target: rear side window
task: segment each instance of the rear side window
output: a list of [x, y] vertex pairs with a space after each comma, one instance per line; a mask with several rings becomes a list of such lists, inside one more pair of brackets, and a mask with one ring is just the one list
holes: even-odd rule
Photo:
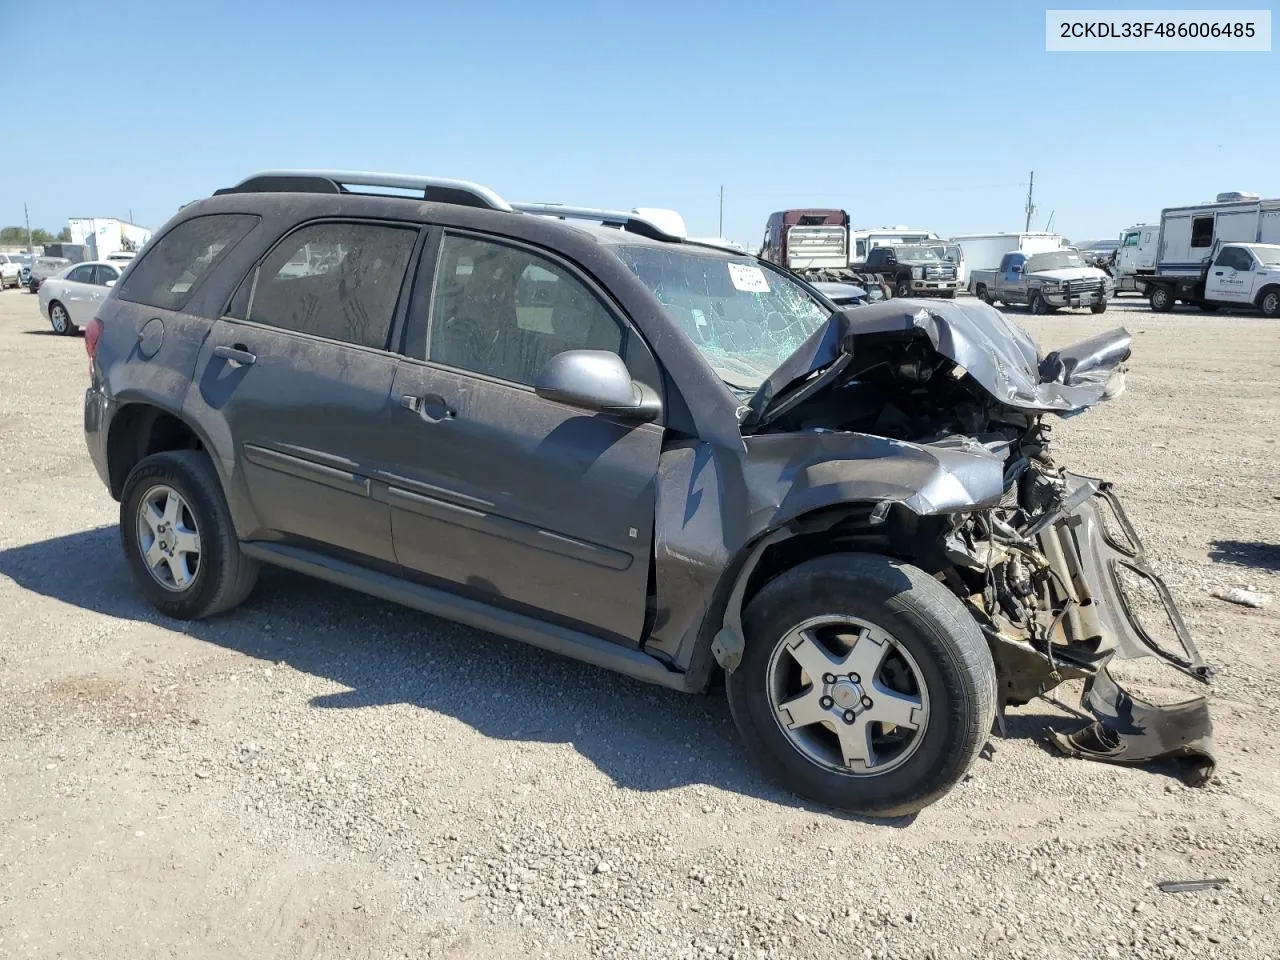
[[246, 316], [248, 320], [298, 332], [380, 349], [386, 346], [396, 304], [418, 233], [415, 228], [363, 223], [324, 223], [303, 227], [282, 240], [262, 262], [253, 278]]
[[166, 310], [181, 310], [201, 281], [228, 250], [246, 236], [259, 220], [256, 216], [236, 214], [217, 214], [193, 218], [177, 225], [148, 247], [124, 283], [119, 286], [117, 298]]

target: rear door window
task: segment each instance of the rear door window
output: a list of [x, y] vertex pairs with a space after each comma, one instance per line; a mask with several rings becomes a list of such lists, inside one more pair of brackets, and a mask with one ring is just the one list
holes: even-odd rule
[[179, 224], [148, 246], [125, 283], [121, 285], [117, 293], [119, 299], [167, 310], [182, 310], [197, 287], [224, 255], [256, 225], [258, 218], [252, 215], [232, 214], [214, 214], [190, 219]]
[[264, 259], [253, 276], [244, 318], [258, 323], [368, 347], [385, 349], [405, 275], [419, 232], [416, 228], [371, 223], [329, 222], [303, 226], [282, 240]]

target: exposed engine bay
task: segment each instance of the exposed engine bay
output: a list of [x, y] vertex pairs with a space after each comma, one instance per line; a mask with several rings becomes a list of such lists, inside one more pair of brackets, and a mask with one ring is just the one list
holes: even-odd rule
[[[900, 299], [838, 313], [765, 383], [742, 415], [748, 435], [827, 433], [868, 435], [934, 451], [968, 451], [970, 460], [955, 463], [919, 502], [883, 502], [870, 519], [905, 531], [887, 542], [946, 584], [966, 604], [987, 637], [997, 669], [1001, 707], [1024, 704], [1072, 678], [1085, 680], [1084, 705], [1098, 720], [1071, 734], [1053, 734], [1053, 743], [1070, 755], [1123, 764], [1175, 756], [1183, 761], [1189, 782], [1203, 783], [1213, 774], [1212, 727], [1204, 698], [1160, 706], [1129, 695], [1107, 670], [1115, 660], [1151, 657], [1205, 684], [1213, 677], [1194, 644], [1166, 586], [1146, 562], [1140, 541], [1108, 482], [1074, 474], [1055, 462], [1051, 449], [1051, 416], [1070, 417], [1122, 392], [1131, 336], [1121, 328], [1043, 357], [1028, 334], [989, 305]], [[1148, 602], [1140, 610], [1135, 584]], [[1163, 616], [1162, 630], [1148, 629]]]

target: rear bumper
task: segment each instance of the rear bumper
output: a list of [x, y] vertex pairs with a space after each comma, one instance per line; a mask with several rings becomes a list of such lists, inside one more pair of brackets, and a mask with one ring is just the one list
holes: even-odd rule
[[96, 387], [92, 385], [86, 391], [84, 401], [84, 426], [85, 440], [89, 455], [99, 476], [105, 485], [111, 489], [106, 447], [107, 427], [109, 422], [110, 400]]

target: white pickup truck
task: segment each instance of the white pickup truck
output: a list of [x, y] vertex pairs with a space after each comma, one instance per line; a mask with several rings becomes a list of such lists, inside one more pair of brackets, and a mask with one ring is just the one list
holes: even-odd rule
[[1087, 265], [1077, 251], [1068, 249], [1032, 254], [1020, 252], [1005, 253], [997, 269], [970, 271], [970, 284], [977, 296], [989, 304], [999, 301], [1009, 305], [1026, 304], [1033, 313], [1042, 314], [1061, 308], [1089, 307], [1094, 313], [1103, 313], [1115, 291], [1112, 280], [1103, 270]]
[[1213, 312], [1222, 307], [1254, 307], [1270, 318], [1280, 317], [1280, 244], [1231, 242], [1220, 245], [1204, 263], [1198, 275], [1157, 275], [1144, 278], [1145, 292], [1154, 311], [1172, 311], [1177, 301], [1197, 305], [1202, 311]]

